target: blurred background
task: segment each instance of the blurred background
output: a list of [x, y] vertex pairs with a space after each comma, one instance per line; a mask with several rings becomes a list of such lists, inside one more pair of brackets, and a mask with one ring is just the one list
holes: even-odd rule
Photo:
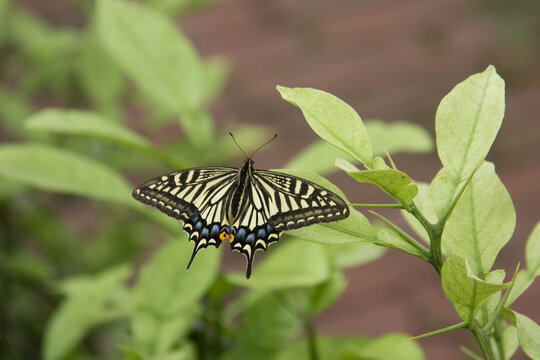
[[[517, 226], [511, 242], [503, 249], [495, 266], [512, 274], [517, 263], [523, 260], [525, 240], [540, 217], [540, 118], [540, 2], [533, 0], [504, 1], [500, 0], [391, 0], [373, 1], [269, 0], [256, 2], [247, 0], [202, 1], [203, 7], [182, 7], [183, 1], [153, 1], [169, 11], [203, 58], [219, 57], [227, 64], [229, 73], [221, 92], [211, 104], [210, 111], [220, 132], [232, 130], [237, 123], [263, 127], [268, 135], [278, 133], [277, 141], [254, 157], [258, 168], [279, 168], [317, 138], [296, 108], [283, 101], [275, 89], [276, 85], [318, 88], [334, 94], [348, 103], [365, 119], [380, 119], [386, 122], [405, 120], [420, 125], [434, 136], [434, 116], [439, 102], [457, 83], [493, 64], [506, 82], [506, 115], [500, 132], [488, 157], [511, 195], [517, 212]], [[416, 335], [450, 325], [459, 321], [450, 302], [444, 297], [438, 276], [429, 265], [397, 251], [389, 251], [380, 260], [347, 271], [349, 286], [337, 303], [316, 320], [317, 331], [328, 334], [363, 334], [373, 336], [395, 331]], [[69, 76], [58, 81], [62, 69], [53, 69], [29, 81], [23, 65], [11, 73], [10, 56], [18, 49], [13, 46], [4, 48], [0, 60], [2, 75], [2, 112], [15, 108], [22, 120], [26, 114], [48, 106], [89, 108], [89, 103], [77, 100], [76, 91], [70, 92]], [[81, 0], [16, 0], [13, 4], [53, 29], [79, 29], [85, 27], [92, 2]], [[94, 219], [85, 202], [52, 195], [45, 198], [53, 212], [63, 217], [65, 225], [77, 234], [92, 233], [95, 225], [104, 219]], [[143, 119], [151, 115], [145, 107], [132, 102], [122, 109], [108, 109], [109, 114], [124, 114], [129, 127], [147, 135], [156, 144], [164, 144], [184, 135], [178, 127], [164, 122], [156, 129], [149, 130]], [[472, 334], [462, 331], [420, 341], [428, 359], [461, 359], [460, 345], [475, 346]], [[395, 154], [393, 158], [397, 166], [418, 181], [430, 181], [441, 167], [435, 151], [428, 154]], [[352, 203], [386, 203], [389, 199], [374, 187], [359, 184], [338, 172], [328, 176], [347, 194]], [[538, 281], [515, 303], [515, 309], [540, 323], [540, 285]], [[118, 250], [125, 258], [158, 245], [140, 239], [130, 245], [132, 251]], [[17, 134], [2, 125], [0, 141], [17, 141]], [[384, 211], [385, 215], [398, 224], [406, 226], [398, 211]], [[226, 254], [224, 267], [238, 267], [239, 258]], [[9, 97], [17, 92], [28, 94], [22, 107]], [[26, 221], [47, 223], [47, 215], [33, 213]], [[149, 171], [147, 175], [139, 173], [130, 177], [134, 184], [157, 174]], [[81, 270], [68, 265], [59, 275]], [[55, 88], [44, 87], [54, 77]], [[63, 250], [66, 257], [78, 247]], [[229, 162], [240, 166], [241, 157]], [[113, 224], [108, 224], [107, 231], [114, 233]], [[527, 358], [521, 352], [515, 359]], [[102, 264], [94, 263], [97, 270]]]

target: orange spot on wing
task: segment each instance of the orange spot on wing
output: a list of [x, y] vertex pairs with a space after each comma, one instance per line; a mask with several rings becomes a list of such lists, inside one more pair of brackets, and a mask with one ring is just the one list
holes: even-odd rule
[[232, 243], [234, 240], [234, 235], [232, 234], [230, 234], [230, 242]]

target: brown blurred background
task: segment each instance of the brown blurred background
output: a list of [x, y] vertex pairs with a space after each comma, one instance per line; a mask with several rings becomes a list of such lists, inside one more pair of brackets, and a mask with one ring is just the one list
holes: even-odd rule
[[[354, 107], [363, 119], [377, 118], [387, 121], [406, 120], [420, 124], [434, 134], [434, 115], [439, 102], [457, 83], [493, 64], [506, 82], [506, 114], [503, 126], [488, 158], [496, 164], [498, 174], [510, 192], [517, 212], [517, 226], [513, 239], [502, 251], [496, 266], [510, 273], [523, 258], [525, 240], [540, 217], [540, 128], [538, 124], [540, 111], [540, 1], [390, 0], [371, 1], [271, 0], [260, 1], [226, 0], [219, 4], [184, 18], [181, 27], [203, 56], [223, 55], [232, 65], [231, 77], [222, 95], [211, 108], [219, 127], [226, 128], [229, 120], [266, 125], [279, 136], [273, 147], [256, 155], [257, 165], [262, 168], [278, 168], [316, 138], [297, 109], [282, 100], [275, 89], [275, 85], [315, 87], [333, 93]], [[445, 298], [437, 275], [430, 266], [402, 253], [390, 250], [383, 258], [373, 263], [348, 271], [349, 286], [341, 300], [317, 320], [317, 331], [330, 334], [363, 334], [373, 336], [398, 331], [416, 335], [460, 322], [452, 306]], [[73, 2], [57, 0], [17, 0], [29, 9], [39, 13], [54, 24], [80, 26], [85, 19]], [[420, 341], [429, 359], [461, 359], [466, 357], [458, 350], [460, 345], [476, 347], [472, 334], [462, 331]], [[417, 180], [429, 182], [440, 168], [436, 153], [425, 155], [396, 155], [394, 159], [398, 167]], [[388, 202], [387, 198], [373, 186], [360, 186], [342, 174], [330, 176], [347, 194], [351, 201], [367, 203]], [[514, 308], [540, 323], [540, 285], [538, 281], [516, 303]], [[398, 212], [390, 211], [384, 214], [399, 224], [404, 224]], [[528, 358], [520, 351], [514, 359]]]

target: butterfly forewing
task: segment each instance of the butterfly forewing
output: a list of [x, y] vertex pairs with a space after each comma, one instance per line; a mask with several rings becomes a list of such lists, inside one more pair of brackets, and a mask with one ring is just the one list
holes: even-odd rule
[[337, 195], [331, 191], [319, 185], [304, 179], [289, 175], [272, 171], [256, 170], [253, 175], [255, 186], [262, 188], [266, 191], [268, 195], [267, 212], [268, 222], [278, 230], [281, 231], [295, 229], [317, 223], [336, 221], [348, 217], [349, 213], [348, 205]]

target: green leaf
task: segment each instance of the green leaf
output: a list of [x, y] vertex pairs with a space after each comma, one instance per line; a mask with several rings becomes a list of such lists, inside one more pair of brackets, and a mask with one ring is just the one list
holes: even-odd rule
[[184, 109], [180, 111], [179, 121], [187, 136], [191, 143], [198, 149], [208, 149], [212, 144], [214, 136], [214, 132], [213, 119], [207, 111], [194, 108], [189, 109]]
[[540, 326], [526, 316], [510, 309], [505, 309], [505, 315], [517, 329], [517, 334], [519, 343], [524, 352], [533, 360], [540, 360]]
[[130, 274], [130, 269], [126, 266], [120, 266], [108, 270], [96, 276], [77, 279], [77, 291], [70, 291], [67, 298], [54, 313], [47, 326], [45, 333], [43, 355], [45, 360], [63, 359], [70, 351], [74, 349], [92, 327], [121, 318], [128, 316], [132, 305], [132, 297], [124, 283]]
[[0, 88], [0, 121], [2, 125], [3, 132], [7, 132], [13, 136], [16, 136], [22, 138], [27, 136], [27, 132], [24, 126], [24, 120], [30, 116], [32, 111], [31, 105], [24, 96], [15, 94], [11, 91], [4, 88]]
[[[504, 350], [504, 359], [511, 359], [519, 347], [519, 343], [517, 334], [517, 330], [515, 326], [502, 324], [503, 328], [502, 329], [502, 335], [500, 341]], [[498, 345], [495, 343], [495, 339], [493, 336], [491, 339], [491, 345], [492, 349], [496, 349]]]
[[342, 161], [336, 161], [336, 166], [341, 168], [349, 174], [352, 178], [361, 183], [370, 183], [379, 187], [390, 196], [400, 203], [403, 207], [408, 208], [412, 205], [412, 201], [418, 192], [418, 187], [412, 181], [406, 173], [393, 169], [370, 170], [358, 171], [349, 171], [351, 167], [341, 167]]
[[[422, 128], [413, 124], [402, 122], [387, 124], [381, 121], [366, 121], [365, 124], [371, 137], [374, 146], [373, 151], [375, 155], [385, 155], [385, 150], [392, 154], [402, 152], [422, 153], [430, 151], [433, 147], [433, 143], [427, 132]], [[319, 140], [314, 142], [287, 163], [284, 167], [296, 169], [309, 170], [321, 174], [325, 174], [330, 173], [336, 170], [335, 163], [337, 158], [343, 158], [350, 162], [356, 162], [355, 159], [336, 147], [323, 140]]]
[[190, 269], [186, 272], [186, 267], [192, 253], [192, 246], [184, 236], [179, 239], [167, 243], [154, 255], [149, 263], [143, 268], [140, 279], [135, 288], [135, 309], [132, 320], [134, 342], [138, 349], [142, 349], [148, 354], [163, 354], [170, 350], [184, 336], [190, 325], [197, 310], [197, 302], [209, 289], [217, 274], [219, 263], [219, 254], [214, 248], [199, 252]]
[[458, 256], [454, 255], [443, 265], [441, 272], [442, 283], [443, 289], [448, 299], [453, 302], [459, 315], [464, 321], [469, 322], [474, 319], [475, 313], [482, 304], [492, 295], [499, 292], [504, 289], [508, 288], [509, 284], [496, 283], [485, 281], [479, 278], [470, 271], [466, 260]]
[[320, 90], [308, 88], [289, 88], [278, 86], [277, 88], [283, 98], [301, 109], [308, 123], [312, 128], [320, 137], [359, 160], [365, 165], [369, 167], [371, 163], [373, 155], [371, 140], [367, 130], [360, 117], [353, 108], [335, 96]]
[[85, 35], [84, 46], [82, 46], [81, 53], [75, 68], [75, 72], [82, 91], [98, 110], [116, 119], [120, 116], [120, 110], [118, 104], [124, 88], [124, 80], [118, 67], [105, 49], [98, 36], [95, 26], [92, 25]]
[[50, 108], [41, 111], [31, 117], [27, 121], [27, 128], [33, 130], [54, 133], [88, 136], [104, 139], [110, 141], [146, 152], [154, 152], [147, 140], [128, 128], [112, 120], [90, 111], [72, 110]]
[[495, 173], [493, 164], [486, 162], [481, 166], [458, 202], [446, 224], [442, 236], [442, 242], [449, 255], [454, 254], [466, 259], [471, 271], [481, 278], [490, 270], [500, 250], [509, 240], [514, 230], [516, 218], [512, 201], [505, 187]]
[[404, 360], [422, 360], [425, 358], [422, 350], [418, 344], [407, 336], [402, 334], [389, 334], [361, 346], [350, 346], [342, 355], [342, 359], [347, 360], [393, 360], [397, 359]]
[[352, 243], [347, 243], [331, 245], [327, 245], [326, 248], [332, 260], [334, 267], [340, 269], [344, 269], [359, 266], [375, 260], [383, 256], [387, 248], [364, 242], [350, 242]]
[[254, 267], [253, 273], [250, 279], [246, 279], [244, 273], [230, 273], [226, 275], [227, 280], [239, 286], [243, 286], [256, 289], [264, 289], [266, 290], [287, 288], [320, 284], [328, 279], [330, 275], [330, 268], [327, 256], [325, 250], [321, 245], [302, 241], [295, 240], [290, 239], [282, 239], [273, 251], [267, 255], [263, 263]]
[[283, 296], [287, 294], [279, 293], [267, 293], [249, 306], [244, 310], [242, 325], [239, 330], [241, 336], [239, 339], [241, 347], [244, 344], [256, 344], [256, 346], [265, 349], [279, 349], [289, 344], [298, 334], [302, 326], [300, 317], [279, 298]]
[[305, 289], [306, 292], [309, 298], [310, 310], [310, 315], [315, 316], [321, 313], [336, 302], [346, 289], [347, 283], [347, 279], [342, 271], [333, 271], [329, 279], [325, 282], [312, 288]]
[[172, 113], [176, 113], [182, 109], [199, 107], [204, 97], [204, 79], [200, 61], [192, 45], [171, 20], [159, 13], [132, 2], [116, 0], [99, 0], [97, 8], [97, 28], [102, 42], [123, 71], [133, 80], [144, 94], [162, 108]]
[[[331, 360], [340, 359], [343, 350], [352, 345], [361, 346], [367, 344], [370, 340], [360, 337], [351, 337], [353, 336], [343, 337], [316, 336], [315, 341], [319, 360]], [[279, 353], [274, 360], [294, 360], [309, 359], [310, 357], [308, 343], [306, 339], [304, 339], [289, 346], [280, 352]]]
[[54, 148], [46, 145], [30, 144], [0, 145], [0, 177], [12, 181], [36, 187], [44, 190], [84, 196], [100, 200], [134, 207], [135, 203], [131, 197], [131, 187], [116, 173], [101, 163], [86, 157], [64, 150]]
[[457, 179], [467, 179], [479, 163], [484, 160], [493, 142], [502, 123], [505, 107], [505, 96], [504, 81], [496, 72], [494, 66], [489, 66], [483, 73], [475, 74], [456, 86], [440, 103], [436, 116], [436, 137], [438, 153], [443, 165], [454, 173]]
[[[364, 215], [349, 206], [350, 216], [343, 220], [335, 222], [321, 224], [317, 224], [302, 228], [289, 231], [286, 234], [305, 240], [325, 244], [336, 244], [362, 241], [377, 242], [376, 234], [374, 229]], [[284, 169], [277, 169], [276, 171], [296, 176], [316, 183], [334, 192], [347, 202], [346, 198], [341, 190], [324, 178], [312, 172], [300, 170]]]

